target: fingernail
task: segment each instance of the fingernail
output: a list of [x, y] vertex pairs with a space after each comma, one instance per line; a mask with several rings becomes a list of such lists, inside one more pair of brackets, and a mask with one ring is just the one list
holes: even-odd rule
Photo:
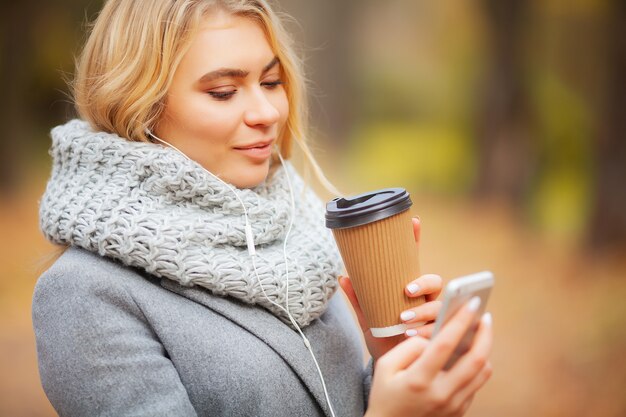
[[400, 316], [403, 321], [407, 321], [415, 318], [416, 317], [416, 313], [413, 311], [410, 310], [402, 312]]
[[491, 326], [492, 324], [492, 316], [490, 312], [486, 312], [482, 317], [482, 320], [486, 325]]
[[477, 311], [480, 306], [481, 302], [481, 300], [479, 296], [474, 296], [470, 301], [468, 304], [468, 310], [472, 312], [473, 312]]
[[407, 289], [410, 294], [414, 294], [418, 292], [420, 289], [419, 285], [415, 284], [416, 283], [412, 283], [406, 286]]
[[412, 337], [417, 335], [418, 333], [418, 331], [414, 329], [409, 329], [405, 331], [405, 335], [409, 337]]
[[412, 218], [415, 219], [419, 222], [421, 222], [421, 220], [419, 216], [416, 215]]

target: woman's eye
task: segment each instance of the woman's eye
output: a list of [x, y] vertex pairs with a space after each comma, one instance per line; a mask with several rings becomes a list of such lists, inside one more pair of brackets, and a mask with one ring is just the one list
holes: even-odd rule
[[275, 80], [277, 81], [265, 82], [261, 83], [261, 85], [269, 89], [273, 89], [280, 85], [284, 84], [285, 83], [281, 80]]
[[214, 98], [218, 100], [227, 100], [231, 97], [236, 93], [236, 89], [232, 91], [208, 91], [208, 94]]

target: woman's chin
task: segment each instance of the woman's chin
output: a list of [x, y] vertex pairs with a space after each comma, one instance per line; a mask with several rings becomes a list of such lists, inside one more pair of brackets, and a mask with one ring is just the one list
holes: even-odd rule
[[222, 178], [240, 189], [249, 188], [253, 188], [263, 183], [267, 178], [269, 171], [269, 162], [259, 165], [243, 168], [237, 172], [233, 172], [228, 178]]

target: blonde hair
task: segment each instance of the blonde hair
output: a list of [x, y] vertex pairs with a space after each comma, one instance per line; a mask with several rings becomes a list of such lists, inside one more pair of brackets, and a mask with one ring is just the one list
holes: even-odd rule
[[286, 158], [291, 157], [293, 140], [298, 144], [322, 185], [331, 193], [340, 194], [324, 175], [306, 143], [308, 111], [305, 80], [302, 63], [294, 51], [293, 42], [277, 15], [265, 0], [151, 0], [149, 6], [139, 0], [108, 0], [92, 26], [90, 34], [76, 63], [76, 74], [71, 86], [76, 108], [80, 117], [89, 122], [94, 129], [113, 133], [132, 141], [149, 141], [145, 129], [155, 126], [162, 114], [166, 95], [176, 70], [203, 18], [212, 11], [220, 9], [235, 15], [253, 19], [261, 25], [273, 50], [280, 61], [290, 110], [285, 127], [278, 138], [280, 153]]

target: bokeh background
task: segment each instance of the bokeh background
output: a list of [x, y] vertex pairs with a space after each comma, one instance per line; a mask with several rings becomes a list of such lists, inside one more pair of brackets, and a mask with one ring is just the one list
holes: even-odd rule
[[[626, 416], [626, 406], [626, 186], [626, 3], [622, 0], [314, 0], [283, 0], [275, 7], [293, 17], [287, 24], [300, 44], [311, 86], [312, 136], [315, 153], [331, 181], [349, 195], [381, 187], [403, 186], [411, 192], [415, 211], [422, 219], [421, 259], [423, 271], [440, 273], [445, 279], [489, 268], [498, 278], [490, 303], [496, 333], [493, 360], [495, 374], [478, 396], [468, 416]], [[30, 315], [31, 295], [38, 275], [45, 269], [55, 249], [42, 238], [37, 226], [37, 205], [50, 169], [48, 131], [74, 115], [64, 79], [72, 76], [73, 58], [85, 37], [85, 22], [96, 16], [101, 0], [22, 0], [0, 3], [0, 79], [3, 91], [0, 142], [0, 369], [0, 416], [55, 416], [40, 386]]]

